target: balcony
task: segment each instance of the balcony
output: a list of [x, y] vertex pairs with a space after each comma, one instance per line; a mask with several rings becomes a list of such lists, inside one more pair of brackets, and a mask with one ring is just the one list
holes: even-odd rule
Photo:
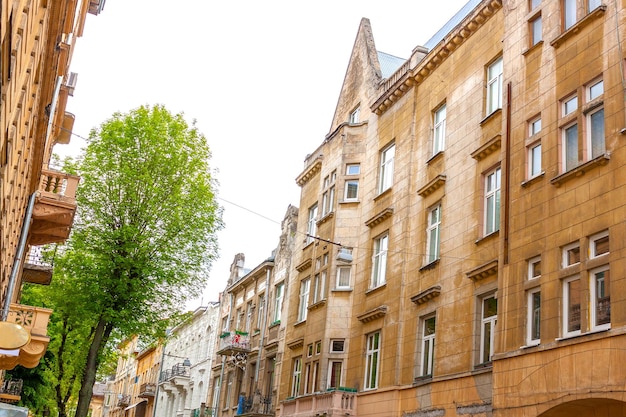
[[28, 368], [32, 368], [36, 367], [46, 351], [50, 339], [47, 335], [47, 327], [52, 310], [44, 308], [29, 306], [18, 304], [11, 304], [9, 310], [7, 321], [13, 323], [19, 324], [30, 333], [30, 341], [24, 346], [0, 356], [0, 370], [9, 370], [18, 365]]
[[274, 400], [272, 395], [264, 396], [259, 393], [255, 395], [241, 398], [237, 413], [238, 416], [257, 417], [274, 416], [275, 414]]
[[0, 387], [0, 402], [16, 402], [21, 399], [21, 395], [23, 383], [23, 379], [16, 379], [14, 380], [5, 380]]
[[42, 173], [38, 196], [35, 203], [29, 235], [29, 244], [34, 245], [41, 245], [65, 241], [69, 236], [73, 222], [76, 209], [76, 191], [80, 177], [54, 170], [44, 169]]
[[129, 395], [120, 395], [118, 401], [117, 406], [120, 407], [126, 407], [130, 404], [131, 398], [131, 396]]
[[335, 416], [357, 416], [357, 396], [355, 390], [339, 388], [341, 389], [324, 392], [321, 392], [289, 399], [283, 401], [282, 414], [294, 417], [301, 417], [313, 415], [322, 415], [330, 417]]
[[143, 398], [154, 397], [156, 393], [156, 384], [154, 383], [144, 383], [140, 385], [140, 390], [138, 396]]
[[190, 367], [181, 363], [175, 365], [170, 369], [161, 372], [159, 380], [159, 383], [162, 388], [167, 391], [176, 389], [178, 387], [185, 387], [189, 380], [190, 374]]
[[233, 356], [240, 353], [250, 353], [250, 338], [247, 332], [236, 331], [234, 332], [224, 332], [220, 337], [219, 349], [217, 353], [219, 355], [229, 356]]
[[52, 279], [53, 263], [53, 254], [46, 251], [45, 247], [39, 246], [35, 246], [30, 248], [23, 267], [22, 277], [22, 281], [42, 285], [49, 285]]

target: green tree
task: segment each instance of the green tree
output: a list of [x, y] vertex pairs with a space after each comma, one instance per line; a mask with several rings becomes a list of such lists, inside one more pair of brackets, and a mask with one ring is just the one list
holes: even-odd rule
[[85, 336], [88, 340], [76, 409], [76, 417], [86, 417], [97, 371], [106, 351], [107, 342], [115, 338], [133, 334], [148, 335], [163, 335], [168, 322], [166, 318], [176, 316], [190, 297], [198, 296], [205, 286], [211, 264], [217, 254], [216, 232], [222, 227], [221, 209], [214, 198], [217, 184], [209, 169], [210, 151], [204, 135], [197, 130], [194, 121], [190, 126], [181, 114], [174, 115], [162, 106], [141, 106], [125, 114], [116, 113], [91, 132], [87, 145], [75, 165], [81, 181], [77, 194], [78, 208], [72, 234], [67, 242], [67, 247], [57, 259], [67, 293], [72, 297], [68, 310], [93, 319], [93, 324]]

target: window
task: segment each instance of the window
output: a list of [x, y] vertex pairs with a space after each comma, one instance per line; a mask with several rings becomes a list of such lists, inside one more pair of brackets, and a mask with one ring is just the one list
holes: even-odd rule
[[341, 266], [337, 268], [337, 274], [336, 289], [346, 289], [350, 288], [351, 266]]
[[591, 322], [591, 330], [602, 330], [610, 328], [610, 273], [608, 265], [592, 270], [590, 274]]
[[434, 121], [433, 144], [433, 155], [434, 155], [444, 150], [445, 142], [446, 120], [446, 105], [444, 104], [437, 109], [434, 113]]
[[322, 342], [321, 341], [317, 341], [315, 345], [315, 354], [318, 355], [321, 353], [322, 346]]
[[497, 300], [493, 294], [482, 299], [481, 316], [480, 345], [480, 363], [485, 363], [490, 362], [494, 352], [494, 347], [495, 327], [497, 319]]
[[537, 118], [530, 120], [528, 124], [529, 128], [529, 136], [531, 137], [537, 134], [541, 131], [541, 119], [542, 118], [538, 117]]
[[580, 334], [581, 328], [581, 285], [579, 277], [575, 276], [567, 279], [563, 281], [563, 336], [566, 337]]
[[330, 344], [330, 353], [343, 353], [344, 351], [345, 340], [343, 339], [331, 339]]
[[299, 300], [298, 317], [298, 322], [306, 320], [308, 311], [307, 307], [309, 295], [310, 285], [310, 278], [307, 278], [301, 281], [300, 290]]
[[530, 10], [534, 10], [536, 8], [541, 4], [541, 0], [530, 0]]
[[302, 357], [298, 357], [293, 359], [292, 376], [291, 396], [294, 397], [298, 396], [300, 392], [301, 377], [302, 365]]
[[333, 211], [334, 207], [335, 197], [335, 191], [336, 171], [333, 171], [329, 176], [325, 177], [324, 182], [324, 190], [322, 196], [322, 215], [324, 216], [329, 213]]
[[307, 357], [312, 357], [313, 355], [313, 344], [309, 344], [307, 347]]
[[346, 175], [359, 175], [360, 173], [360, 164], [347, 164], [346, 167]]
[[536, 345], [540, 343], [541, 301], [541, 293], [539, 288], [536, 288], [527, 292], [527, 333], [526, 342], [527, 346]]
[[590, 239], [590, 258], [593, 258], [604, 255], [609, 253], [609, 240], [608, 231], [606, 231], [593, 236]]
[[349, 123], [351, 124], [355, 124], [360, 122], [360, 107], [358, 107], [352, 111], [349, 116]]
[[282, 309], [284, 293], [284, 283], [281, 283], [275, 286], [275, 294], [274, 311], [273, 322], [277, 322], [281, 320], [282, 313]]
[[309, 209], [307, 227], [307, 234], [306, 243], [308, 244], [312, 243], [317, 233], [316, 225], [318, 209], [317, 203]]
[[341, 381], [342, 369], [343, 361], [329, 361], [329, 369], [328, 388], [339, 388], [341, 385]]
[[576, 242], [563, 247], [562, 252], [562, 267], [564, 268], [580, 263], [580, 249], [579, 244], [580, 243]]
[[502, 107], [502, 90], [503, 82], [502, 78], [503, 70], [503, 62], [501, 57], [500, 57], [488, 67], [487, 72], [487, 116]]
[[252, 319], [254, 308], [251, 301], [247, 303], [246, 310], [246, 315], [245, 330], [246, 332], [250, 332], [251, 328]]
[[540, 14], [533, 18], [529, 21], [530, 31], [530, 46], [536, 45], [542, 41], [542, 18]]
[[577, 0], [563, 0], [563, 17], [564, 29], [566, 30], [572, 27], [576, 23], [577, 19], [577, 14], [576, 10], [577, 6]]
[[435, 334], [436, 320], [434, 315], [423, 320], [421, 355], [421, 376], [429, 376], [433, 374], [435, 339]]
[[500, 199], [501, 177], [501, 168], [499, 167], [485, 175], [484, 219], [484, 235], [486, 236], [499, 230], [500, 218]]
[[345, 190], [344, 201], [354, 201], [358, 200], [358, 193], [359, 181], [357, 180], [347, 180], [345, 184]]
[[541, 151], [542, 153], [541, 141], [532, 145], [528, 149], [528, 155], [529, 167], [528, 165], [529, 178], [533, 178], [539, 176], [542, 172], [541, 162], [542, 160], [542, 156]]
[[561, 100], [561, 145], [562, 171], [566, 172], [577, 167], [581, 163], [601, 156], [606, 152], [605, 141], [605, 132], [603, 98], [603, 80], [595, 80], [584, 87], [585, 104], [582, 108], [578, 105], [578, 97], [582, 94], [576, 93]]
[[537, 257], [530, 259], [528, 262], [528, 279], [530, 280], [539, 278], [541, 275], [541, 257]]
[[427, 244], [426, 263], [429, 264], [440, 258], [440, 238], [441, 216], [441, 206], [437, 205], [429, 211], [428, 215], [427, 236]]
[[375, 288], [382, 285], [386, 282], [386, 268], [388, 244], [388, 235], [385, 234], [375, 239], [374, 244], [374, 251], [372, 263], [373, 262], [370, 288]]
[[378, 190], [379, 194], [387, 190], [392, 186], [393, 178], [394, 163], [395, 151], [395, 144], [393, 144], [381, 151], [380, 162], [380, 167], [379, 188]]
[[263, 325], [263, 321], [265, 314], [265, 294], [260, 294], [258, 298], [258, 304], [257, 323], [256, 327], [260, 329]]
[[380, 347], [380, 332], [374, 332], [374, 333], [367, 335], [366, 344], [365, 367], [365, 374], [364, 389], [368, 390], [377, 388]]
[[601, 6], [602, 3], [601, 0], [588, 0], [587, 4], [588, 8], [587, 9], [588, 13], [589, 13], [597, 8]]
[[314, 278], [313, 299], [313, 303], [317, 303], [325, 298], [326, 271], [324, 270], [319, 273], [315, 274]]

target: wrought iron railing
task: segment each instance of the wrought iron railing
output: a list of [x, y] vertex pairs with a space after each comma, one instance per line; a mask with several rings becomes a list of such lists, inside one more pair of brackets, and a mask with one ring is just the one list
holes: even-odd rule
[[17, 396], [21, 396], [22, 389], [23, 385], [23, 379], [11, 379], [9, 380], [5, 380], [0, 387], [0, 394], [7, 394]]

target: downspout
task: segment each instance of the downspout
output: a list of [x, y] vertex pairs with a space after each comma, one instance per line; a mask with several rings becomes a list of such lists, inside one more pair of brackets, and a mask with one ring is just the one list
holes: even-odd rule
[[19, 243], [16, 252], [13, 266], [9, 280], [2, 313], [1, 321], [7, 321], [10, 306], [17, 279], [18, 272], [21, 264], [25, 249], [31, 221], [32, 214], [36, 198], [40, 192], [36, 191], [31, 194], [25, 215]]
[[[264, 309], [264, 313], [262, 325], [261, 330], [259, 348], [257, 357], [258, 357], [255, 369], [254, 381], [255, 389], [257, 386], [259, 375], [260, 361], [262, 357], [263, 346], [265, 338], [265, 334], [267, 322], [268, 303], [269, 299], [266, 299], [266, 305]], [[270, 268], [271, 267], [267, 266], [266, 273], [266, 282], [265, 286], [267, 294], [269, 294], [270, 272]]]
[[48, 119], [48, 123], [46, 135], [46, 144], [50, 136], [51, 132], [54, 122], [54, 117], [56, 110], [58, 99], [59, 93], [63, 78], [63, 76], [58, 76], [57, 79], [51, 103], [49, 116]]
[[[225, 360], [226, 362], [225, 356], [222, 355], [222, 363], [220, 373], [220, 377], [219, 384], [217, 392], [217, 406], [215, 410], [215, 417], [219, 417], [219, 411], [221, 407], [220, 401], [221, 397], [221, 388], [224, 382]], [[234, 305], [232, 293], [229, 293], [230, 299], [230, 305], [227, 322], [227, 326], [230, 330], [231, 316]], [[212, 402], [215, 403], [215, 398]]]
[[506, 186], [504, 204], [504, 237], [503, 264], [508, 264], [509, 260], [509, 241], [510, 193], [511, 159], [510, 155], [511, 151], [510, 147], [511, 137], [511, 105], [512, 101], [511, 97], [512, 93], [512, 87], [510, 81], [507, 85], [507, 92], [505, 132], [505, 164]]

